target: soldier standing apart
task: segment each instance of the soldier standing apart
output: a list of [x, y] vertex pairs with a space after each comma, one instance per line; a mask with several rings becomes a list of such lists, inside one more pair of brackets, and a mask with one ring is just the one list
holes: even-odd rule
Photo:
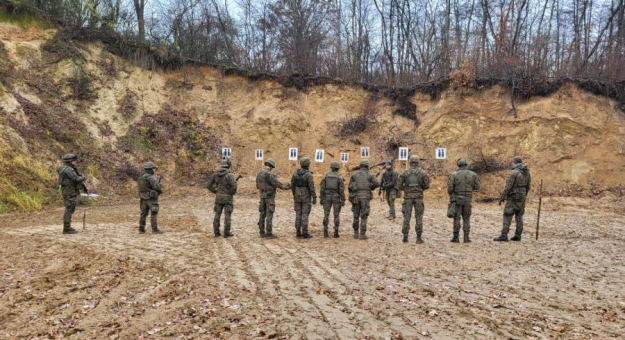
[[265, 167], [257, 175], [256, 180], [256, 184], [260, 197], [259, 208], [260, 216], [258, 224], [261, 238], [273, 239], [278, 238], [272, 232], [272, 225], [273, 215], [275, 211], [275, 199], [276, 189], [279, 188], [285, 190], [289, 190], [289, 185], [284, 185], [278, 181], [277, 176], [271, 172], [275, 167], [275, 162], [272, 158], [265, 161]]
[[73, 154], [67, 154], [62, 157], [64, 163], [58, 170], [59, 177], [58, 181], [61, 187], [65, 210], [63, 218], [63, 234], [74, 234], [78, 232], [71, 227], [71, 219], [77, 205], [77, 200], [81, 189], [87, 194], [87, 189], [84, 183], [86, 177], [79, 174], [75, 164], [77, 160], [77, 156]]
[[480, 190], [480, 183], [479, 178], [476, 173], [467, 169], [467, 161], [464, 159], [459, 159], [457, 163], [459, 169], [451, 174], [448, 180], [447, 186], [447, 190], [450, 197], [450, 201], [455, 205], [455, 214], [453, 218], [453, 237], [450, 242], [459, 243], [460, 220], [462, 217], [463, 223], [464, 244], [471, 242], [469, 237], [470, 229], [470, 218], [472, 210], [471, 204], [473, 191]]
[[224, 238], [234, 236], [231, 232], [231, 215], [233, 211], [233, 197], [237, 191], [237, 182], [233, 175], [230, 172], [230, 162], [224, 160], [221, 164], [220, 169], [214, 174], [210, 178], [207, 186], [208, 190], [216, 195], [214, 206], [214, 214], [213, 227], [215, 237], [220, 237], [220, 222], [222, 211], [225, 211], [224, 224]]
[[296, 216], [295, 223], [296, 233], [296, 237], [307, 239], [312, 238], [308, 231], [308, 219], [312, 207], [311, 202], [316, 205], [316, 195], [313, 174], [309, 169], [310, 164], [311, 162], [309, 158], [304, 157], [300, 159], [301, 168], [296, 171], [292, 176], [291, 183], [291, 189], [293, 194]]
[[423, 191], [429, 189], [430, 185], [430, 179], [423, 169], [419, 167], [420, 158], [413, 154], [409, 159], [410, 164], [410, 168], [403, 172], [399, 178], [398, 183], [398, 187], [400, 191], [404, 190], [404, 199], [402, 209], [404, 218], [402, 231], [404, 243], [408, 242], [408, 238], [410, 226], [410, 221], [413, 209], [415, 210], [416, 225], [415, 228], [417, 235], [417, 243], [420, 244], [424, 242], [422, 238], [423, 226], [422, 220], [424, 212]]
[[334, 238], [339, 238], [340, 213], [341, 209], [345, 204], [345, 185], [344, 180], [338, 173], [340, 166], [339, 162], [333, 161], [330, 166], [332, 171], [326, 174], [322, 180], [320, 186], [320, 199], [324, 209], [324, 217], [323, 221], [324, 233], [325, 238], [329, 237], [328, 229], [330, 212], [333, 207], [334, 223]]
[[[363, 240], [367, 239], [366, 233], [367, 227], [367, 221], [370, 211], [370, 202], [372, 198], [372, 191], [380, 186], [380, 183], [374, 175], [369, 173], [369, 159], [362, 159], [360, 162], [360, 169], [351, 176], [349, 184], [350, 198], [352, 205], [352, 210], [354, 218], [353, 224], [354, 238]], [[359, 226], [360, 228], [360, 235], [359, 232]]]
[[382, 177], [380, 192], [383, 190], [385, 192], [386, 198], [389, 208], [389, 215], [386, 219], [393, 220], [396, 218], [395, 209], [395, 202], [397, 195], [397, 188], [398, 174], [395, 170], [391, 161], [385, 163], [385, 171]]
[[513, 168], [508, 176], [504, 190], [501, 194], [499, 204], [506, 200], [503, 216], [503, 228], [500, 236], [493, 240], [498, 241], [508, 242], [508, 235], [513, 215], [515, 218], [516, 224], [515, 235], [510, 239], [513, 241], [521, 241], [521, 237], [523, 229], [523, 219], [526, 197], [530, 189], [531, 181], [530, 173], [528, 168], [522, 164], [522, 158], [516, 155], [513, 159]]
[[144, 173], [138, 178], [138, 188], [140, 199], [140, 208], [141, 212], [139, 224], [139, 233], [143, 234], [145, 231], [146, 219], [149, 213], [151, 216], [151, 225], [153, 234], [162, 234], [163, 232], [158, 229], [158, 220], [157, 220], [159, 209], [158, 197], [163, 193], [163, 187], [159, 178], [154, 174], [158, 168], [153, 162], [146, 162], [144, 165]]

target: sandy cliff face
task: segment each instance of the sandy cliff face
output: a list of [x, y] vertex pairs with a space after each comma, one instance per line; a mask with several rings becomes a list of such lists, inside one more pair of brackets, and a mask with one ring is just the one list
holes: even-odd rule
[[[110, 54], [96, 44], [80, 47], [80, 59], [58, 59], [41, 47], [55, 34], [50, 31], [24, 30], [0, 23], [0, 75], [0, 153], [2, 192], [39, 191], [54, 187], [54, 171], [61, 153], [75, 151], [85, 156], [84, 167], [92, 177], [92, 186], [102, 186], [114, 192], [111, 182], [131, 186], [129, 179], [143, 160], [152, 159], [161, 164], [163, 171], [179, 184], [201, 180], [209, 170], [215, 167], [222, 147], [231, 147], [236, 169], [251, 177], [262, 165], [254, 159], [254, 149], [265, 149], [265, 158], [276, 158], [281, 177], [286, 178], [296, 165], [288, 160], [288, 147], [298, 147], [301, 155], [312, 156], [316, 148], [327, 150], [325, 163], [312, 165], [318, 177], [325, 172], [331, 160], [338, 160], [341, 152], [350, 152], [350, 166], [359, 162], [359, 146], [371, 146], [371, 157], [374, 162], [396, 156], [398, 146], [405, 146], [425, 158], [424, 167], [440, 177], [439, 188], [455, 165], [455, 159], [464, 157], [475, 163], [507, 162], [517, 152], [531, 168], [535, 178], [547, 180], [552, 188], [579, 185], [583, 187], [613, 187], [625, 184], [625, 116], [610, 99], [590, 94], [570, 84], [549, 97], [536, 97], [517, 103], [518, 117], [506, 116], [509, 106], [509, 91], [498, 86], [480, 91], [462, 89], [446, 90], [438, 100], [417, 92], [411, 100], [416, 105], [420, 124], [393, 113], [396, 105], [393, 101], [358, 88], [336, 85], [314, 85], [304, 92], [270, 81], [252, 81], [238, 76], [225, 76], [218, 70], [206, 67], [185, 68], [172, 72], [144, 70]], [[361, 116], [363, 131], [345, 131], [344, 124]], [[440, 161], [433, 159], [436, 147], [448, 148], [448, 160]], [[506, 171], [489, 175], [499, 185]], [[252, 187], [252, 179], [246, 185]]]

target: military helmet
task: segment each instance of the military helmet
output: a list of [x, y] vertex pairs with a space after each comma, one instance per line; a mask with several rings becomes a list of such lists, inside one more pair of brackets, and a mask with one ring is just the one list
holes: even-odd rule
[[64, 162], [68, 162], [72, 161], [77, 160], [78, 157], [75, 154], [69, 153], [65, 155], [64, 155], [62, 159]]
[[370, 164], [368, 159], [366, 158], [362, 158], [360, 162], [360, 166], [362, 167], [364, 166], [369, 167]]
[[467, 162], [466, 159], [460, 158], [462, 159], [458, 159], [457, 164], [460, 168], [461, 167], [467, 166]]
[[520, 156], [516, 156], [513, 158], [513, 162], [516, 164], [518, 164], [522, 163], [522, 158]]
[[147, 170], [158, 168], [153, 162], [152, 162], [149, 161], [144, 164], [144, 169], [148, 169]]
[[222, 161], [221, 163], [221, 167], [224, 168], [230, 168], [230, 162], [226, 161]]
[[274, 160], [270, 158], [266, 160], [264, 164], [273, 167], [271, 168], [275, 168], [276, 164]]
[[340, 167], [340, 163], [337, 161], [332, 161], [330, 165], [330, 168], [333, 169], [339, 169]]
[[300, 159], [300, 164], [302, 167], [306, 167], [310, 166], [311, 161], [310, 158], [306, 157], [304, 157]]
[[411, 155], [413, 156], [410, 156], [409, 161], [410, 163], [414, 163], [418, 164], [420, 161], [420, 160], [419, 156], [415, 155]]

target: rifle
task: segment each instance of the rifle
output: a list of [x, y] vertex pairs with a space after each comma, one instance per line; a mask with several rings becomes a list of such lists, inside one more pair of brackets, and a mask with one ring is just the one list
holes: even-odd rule
[[239, 174], [236, 178], [237, 179], [235, 179], [238, 183], [239, 179], [243, 178], [242, 174]]
[[[388, 160], [384, 160], [369, 167], [370, 170], [380, 166], [382, 166], [389, 162], [393, 163], [395, 159], [396, 158], [392, 158]], [[351, 173], [352, 172], [357, 170], [361, 167], [358, 165], [354, 165], [356, 166], [352, 166], [348, 167], [348, 169]], [[379, 174], [385, 169], [382, 169], [376, 173], [376, 177], [380, 175]]]

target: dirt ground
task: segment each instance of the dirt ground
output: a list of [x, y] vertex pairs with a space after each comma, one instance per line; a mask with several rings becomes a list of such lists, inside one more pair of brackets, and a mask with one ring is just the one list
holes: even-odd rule
[[[310, 218], [313, 240], [299, 240], [294, 237], [292, 207], [286, 193], [280, 193], [275, 220], [276, 241], [258, 238], [256, 198], [237, 198], [233, 218], [233, 239], [212, 238], [212, 197], [164, 198], [161, 203], [161, 227], [167, 232], [162, 235], [137, 235], [138, 203], [131, 200], [124, 204], [89, 207], [86, 231], [70, 236], [60, 235], [62, 208], [51, 208], [39, 213], [0, 215], [0, 338], [151, 339], [169, 338], [182, 339], [520, 339], [620, 339], [625, 332], [625, 215], [546, 203], [541, 220], [541, 239], [534, 240], [536, 201], [528, 209], [523, 243], [496, 244], [490, 240], [500, 232], [501, 208], [494, 204], [477, 204], [474, 208], [472, 244], [450, 244], [451, 222], [445, 217], [444, 202], [426, 203], [424, 245], [416, 245], [413, 228], [409, 244], [401, 244], [401, 221], [385, 221], [386, 207], [376, 200], [372, 208], [367, 242], [351, 239], [351, 212], [348, 205], [342, 215], [341, 239], [322, 238], [322, 207], [315, 206]], [[75, 215], [81, 219], [84, 207]]]

